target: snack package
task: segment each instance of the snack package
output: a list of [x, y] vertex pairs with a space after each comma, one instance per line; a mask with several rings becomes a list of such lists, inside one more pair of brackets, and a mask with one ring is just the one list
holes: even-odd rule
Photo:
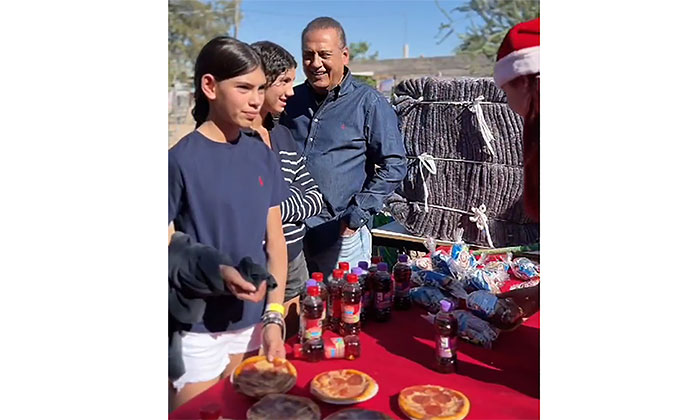
[[469, 294], [469, 296], [466, 302], [467, 309], [471, 310], [478, 317], [489, 321], [491, 324], [500, 329], [509, 329], [518, 325], [522, 320], [523, 311], [510, 297], [504, 298], [500, 298], [486, 291], [479, 290]]
[[512, 260], [512, 253], [508, 253], [496, 254], [481, 254], [478, 259], [478, 264], [482, 265], [486, 265], [493, 262], [504, 262], [510, 264]]
[[540, 276], [540, 271], [539, 266], [532, 261], [527, 258], [523, 257], [513, 259], [511, 266], [511, 270], [514, 276], [520, 279], [525, 280], [531, 280]]
[[462, 284], [465, 291], [468, 293], [478, 290], [486, 291], [490, 293], [498, 293], [500, 290], [498, 283], [499, 278], [497, 273], [488, 272], [487, 270], [477, 268], [469, 273]]
[[416, 273], [420, 281], [419, 286], [436, 287], [446, 289], [453, 281], [454, 283], [454, 278], [446, 274], [441, 273], [436, 271], [423, 270]]
[[465, 275], [465, 268], [460, 265], [456, 260], [452, 258], [447, 255], [440, 253], [435, 253], [432, 257], [432, 262], [434, 271], [449, 275], [455, 278], [459, 278]]
[[487, 319], [495, 315], [498, 301], [498, 297], [490, 292], [483, 290], [478, 290], [469, 294], [466, 303], [467, 308], [473, 312], [474, 314], [483, 319]]
[[506, 284], [501, 290], [502, 293], [508, 291], [533, 287], [539, 284], [540, 281], [539, 278], [533, 278], [535, 279], [523, 282], [513, 282], [510, 284], [506, 283]]
[[437, 272], [424, 270], [417, 273], [419, 279], [413, 280], [420, 286], [433, 287], [440, 288], [448, 292], [453, 296], [460, 299], [466, 299], [468, 295], [462, 286], [454, 277]]
[[458, 319], [459, 336], [473, 344], [482, 346], [489, 349], [492, 349], [492, 343], [498, 338], [500, 331], [499, 329], [492, 326], [486, 321], [479, 318], [470, 312], [463, 310], [457, 310], [453, 312]]
[[461, 250], [456, 259], [457, 263], [463, 268], [467, 271], [476, 268], [478, 264], [477, 259], [467, 248]]
[[440, 301], [444, 299], [453, 302], [457, 307], [457, 302], [447, 296], [438, 288], [424, 286], [411, 289], [409, 295], [414, 303], [423, 307], [432, 313], [437, 313], [441, 308]]
[[496, 270], [484, 269], [483, 274], [486, 281], [490, 285], [492, 293], [497, 293], [500, 289], [510, 278], [507, 270], [499, 269]]
[[431, 258], [429, 257], [421, 257], [416, 259], [411, 263], [411, 267], [413, 271], [429, 270], [433, 270]]
[[467, 247], [463, 240], [463, 232], [464, 232], [463, 228], [457, 228], [455, 231], [453, 240], [455, 243], [451, 249], [451, 258], [457, 261], [459, 260], [459, 257], [463, 250], [465, 250]]

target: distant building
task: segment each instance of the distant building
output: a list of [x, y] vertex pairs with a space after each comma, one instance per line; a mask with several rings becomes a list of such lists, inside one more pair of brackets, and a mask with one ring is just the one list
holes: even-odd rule
[[390, 94], [395, 84], [403, 80], [427, 76], [446, 77], [462, 77], [466, 76], [477, 77], [490, 77], [493, 73], [493, 63], [485, 57], [472, 58], [466, 55], [453, 55], [455, 56], [407, 58], [376, 60], [366, 60], [350, 61], [349, 67], [354, 75], [368, 76], [376, 80], [377, 84], [376, 88], [386, 95]]

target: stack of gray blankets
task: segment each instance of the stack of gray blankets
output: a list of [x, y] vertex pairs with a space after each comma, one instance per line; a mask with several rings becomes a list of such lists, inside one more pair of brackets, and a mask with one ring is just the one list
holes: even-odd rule
[[[401, 188], [386, 203], [393, 217], [414, 235], [425, 237], [430, 236], [445, 240], [453, 240], [460, 221], [474, 215], [472, 208], [485, 207], [490, 236], [495, 247], [522, 245], [539, 242], [539, 226], [525, 214], [522, 201], [523, 184], [522, 119], [508, 107], [505, 93], [497, 87], [491, 78], [468, 78], [446, 79], [427, 77], [400, 82], [394, 93], [393, 104], [398, 116], [408, 158], [408, 172]], [[478, 229], [476, 223], [467, 221], [464, 227], [463, 240], [469, 244], [488, 246], [486, 231]], [[425, 161], [432, 156], [436, 174], [429, 173], [427, 161], [421, 177], [420, 170], [421, 162], [417, 157], [422, 155]], [[425, 185], [428, 191], [428, 212], [423, 208], [426, 200]], [[478, 97], [480, 101], [478, 108], [473, 105]], [[477, 116], [480, 106], [481, 125]]]

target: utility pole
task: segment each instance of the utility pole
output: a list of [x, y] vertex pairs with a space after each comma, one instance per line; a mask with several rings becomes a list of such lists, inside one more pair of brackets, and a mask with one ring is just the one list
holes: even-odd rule
[[234, 38], [238, 39], [238, 32], [240, 21], [240, 10], [241, 0], [234, 0]]

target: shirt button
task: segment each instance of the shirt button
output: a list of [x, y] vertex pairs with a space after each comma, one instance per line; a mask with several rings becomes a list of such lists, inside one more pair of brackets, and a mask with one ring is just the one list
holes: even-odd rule
[[311, 137], [310, 136], [309, 141], [313, 141], [313, 138]]
[[320, 121], [316, 118], [315, 117], [313, 121], [315, 122], [317, 122]]

